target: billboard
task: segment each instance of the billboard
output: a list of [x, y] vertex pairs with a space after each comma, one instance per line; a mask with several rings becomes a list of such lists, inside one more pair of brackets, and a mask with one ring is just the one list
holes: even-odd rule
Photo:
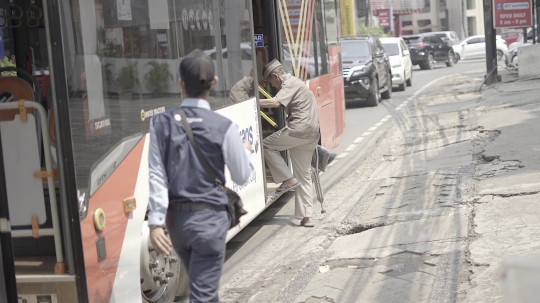
[[342, 32], [342, 36], [346, 37], [349, 36], [356, 36], [356, 0], [341, 0], [340, 3], [341, 12]]
[[493, 0], [494, 28], [516, 28], [527, 27], [532, 26], [532, 0]]

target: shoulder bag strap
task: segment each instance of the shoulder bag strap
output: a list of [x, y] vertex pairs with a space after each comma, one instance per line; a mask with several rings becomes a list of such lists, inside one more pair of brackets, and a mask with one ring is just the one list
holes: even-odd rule
[[214, 171], [205, 158], [202, 153], [199, 147], [194, 138], [192, 130], [187, 120], [184, 110], [180, 106], [177, 110], [181, 117], [181, 120], [185, 129], [187, 135], [196, 154], [199, 160], [205, 169], [206, 171], [218, 186], [222, 186], [222, 183], [216, 175]]

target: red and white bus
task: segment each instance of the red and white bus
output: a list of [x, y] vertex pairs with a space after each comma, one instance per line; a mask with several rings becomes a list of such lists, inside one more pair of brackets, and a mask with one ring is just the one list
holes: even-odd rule
[[228, 179], [228, 186], [239, 192], [249, 213], [239, 226], [228, 233], [229, 240], [267, 207], [266, 198], [274, 184], [268, 183], [261, 143], [262, 139], [284, 125], [283, 109], [265, 110], [265, 114], [278, 123], [277, 129], [261, 118], [256, 96], [233, 104], [229, 100], [229, 92], [232, 86], [253, 70], [256, 76], [266, 63], [277, 57], [294, 75], [305, 81], [316, 97], [321, 123], [321, 145], [331, 149], [338, 145], [343, 134], [345, 110], [341, 61], [339, 1], [335, 0], [74, 0], [0, 0], [0, 135], [1, 139], [0, 176], [0, 302], [53, 302], [62, 303], [85, 302], [171, 302], [185, 292], [186, 279], [178, 258], [159, 255], [149, 243], [146, 216], [148, 204], [148, 124], [151, 117], [180, 104], [183, 97], [178, 85], [178, 66], [183, 57], [195, 48], [203, 49], [214, 60], [220, 83], [212, 94], [210, 102], [213, 109], [229, 117], [239, 125], [241, 136], [253, 143], [252, 159], [256, 165], [256, 173], [246, 186], [237, 186]]

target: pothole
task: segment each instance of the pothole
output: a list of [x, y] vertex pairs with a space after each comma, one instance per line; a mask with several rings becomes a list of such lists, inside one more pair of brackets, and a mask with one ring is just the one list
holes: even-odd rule
[[375, 223], [371, 223], [354, 225], [350, 224], [344, 225], [342, 227], [338, 232], [339, 235], [347, 235], [356, 234], [375, 228], [386, 226], [387, 224], [383, 222], [377, 222]]

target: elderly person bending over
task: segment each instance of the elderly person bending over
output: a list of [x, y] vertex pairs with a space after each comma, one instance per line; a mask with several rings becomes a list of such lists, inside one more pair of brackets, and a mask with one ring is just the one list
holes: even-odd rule
[[[311, 159], [320, 137], [319, 122], [317, 104], [314, 96], [303, 81], [287, 73], [279, 61], [273, 60], [263, 68], [263, 78], [279, 91], [273, 99], [260, 99], [260, 107], [267, 108], [284, 107], [287, 116], [285, 127], [264, 139], [265, 157], [275, 183], [282, 183], [275, 191], [282, 193], [296, 188], [295, 197], [295, 215], [301, 217], [300, 225], [307, 227], [313, 227], [312, 213], [313, 207], [311, 172]], [[285, 150], [289, 150], [294, 176], [279, 152]]]

